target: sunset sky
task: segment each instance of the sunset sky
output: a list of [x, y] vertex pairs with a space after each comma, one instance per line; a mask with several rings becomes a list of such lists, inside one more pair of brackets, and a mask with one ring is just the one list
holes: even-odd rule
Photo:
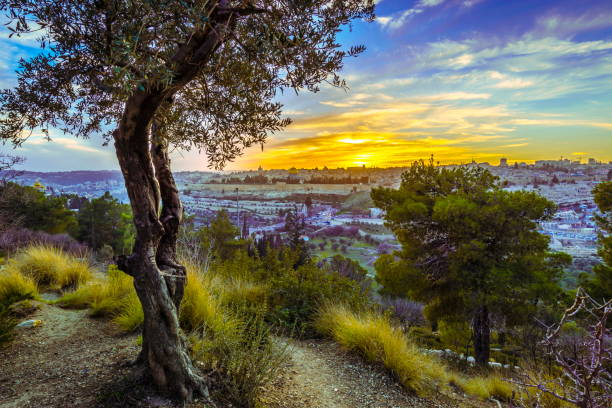
[[[387, 166], [403, 165], [432, 154], [442, 163], [475, 161], [497, 163], [502, 156], [511, 162], [564, 157], [612, 161], [612, 2], [608, 0], [551, 1], [539, 0], [378, 0], [376, 22], [355, 22], [352, 32], [343, 32], [339, 38], [344, 45], [365, 44], [368, 50], [358, 58], [347, 61], [343, 74], [349, 86], [349, 91], [325, 87], [318, 93], [286, 94], [279, 98], [294, 123], [283, 132], [271, 136], [263, 151], [259, 147], [248, 150], [227, 169], [304, 167]], [[28, 158], [24, 168], [35, 170], [118, 169], [112, 146], [102, 147], [100, 139], [80, 140], [56, 132], [50, 144], [35, 135], [17, 153]], [[14, 71], [18, 58], [33, 55], [38, 51], [30, 39], [8, 40], [8, 31], [2, 30], [0, 42], [0, 87], [5, 88], [15, 83]], [[175, 152], [174, 167], [178, 170], [206, 170], [206, 157], [192, 153]]]

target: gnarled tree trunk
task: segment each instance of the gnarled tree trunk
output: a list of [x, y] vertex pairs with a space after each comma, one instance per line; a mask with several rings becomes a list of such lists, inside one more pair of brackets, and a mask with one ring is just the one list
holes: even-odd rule
[[135, 246], [131, 255], [118, 261], [119, 268], [134, 277], [134, 285], [144, 311], [143, 345], [139, 360], [146, 368], [156, 386], [161, 389], [184, 400], [191, 400], [194, 392], [208, 396], [204, 380], [191, 363], [186, 342], [179, 327], [178, 310], [183, 296], [186, 279], [185, 268], [178, 263], [175, 257], [177, 235], [182, 216], [182, 208], [176, 186], [170, 170], [167, 143], [160, 137], [151, 137], [151, 123], [155, 111], [150, 109], [154, 101], [137, 99], [126, 106], [126, 113], [115, 135], [115, 147], [132, 207], [136, 232]]
[[179, 48], [172, 62], [174, 75], [170, 85], [160, 89], [154, 87], [136, 90], [126, 103], [120, 123], [114, 134], [116, 152], [124, 178], [133, 213], [136, 235], [133, 252], [130, 256], [120, 258], [117, 263], [120, 269], [134, 278], [134, 285], [144, 311], [143, 343], [138, 362], [142, 363], [158, 388], [185, 401], [190, 401], [195, 393], [208, 397], [208, 391], [204, 380], [194, 367], [189, 356], [187, 343], [180, 330], [178, 313], [186, 282], [186, 270], [176, 259], [176, 247], [178, 231], [182, 217], [182, 208], [177, 187], [171, 172], [167, 140], [159, 134], [154, 117], [162, 105], [169, 106], [175, 94], [189, 83], [210, 60], [227, 35], [232, 16], [232, 12], [223, 12], [211, 17], [213, 28], [196, 32]]
[[482, 305], [477, 308], [472, 322], [473, 328], [474, 349], [475, 355], [475, 359], [478, 365], [483, 366], [487, 366], [490, 354], [490, 326], [488, 309], [486, 305]]

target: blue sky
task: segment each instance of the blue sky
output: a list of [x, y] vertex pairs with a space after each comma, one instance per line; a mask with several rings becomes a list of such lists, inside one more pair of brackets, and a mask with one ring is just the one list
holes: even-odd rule
[[[265, 168], [368, 165], [401, 165], [433, 153], [441, 162], [496, 161], [506, 156], [511, 162], [563, 157], [612, 160], [612, 1], [436, 0], [380, 0], [377, 6], [377, 20], [372, 23], [358, 22], [340, 35], [343, 45], [365, 44], [368, 50], [358, 58], [347, 61], [343, 74], [350, 87], [349, 91], [325, 87], [318, 93], [286, 94], [279, 98], [294, 123], [284, 131], [271, 137], [263, 152], [258, 148], [246, 151], [229, 169], [252, 168], [262, 164]], [[102, 147], [100, 139], [77, 140], [67, 135], [56, 134], [51, 144], [33, 136], [19, 153], [27, 157], [26, 168], [44, 170], [97, 169], [117, 168], [112, 147]], [[0, 42], [0, 83], [3, 88], [14, 84], [16, 60], [36, 52], [32, 39], [10, 40], [4, 30]], [[194, 153], [175, 152], [174, 167], [179, 170], [206, 169], [206, 159]]]

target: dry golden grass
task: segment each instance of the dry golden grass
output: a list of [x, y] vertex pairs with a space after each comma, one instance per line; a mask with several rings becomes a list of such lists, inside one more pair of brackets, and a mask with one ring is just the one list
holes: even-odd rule
[[8, 270], [0, 272], [0, 305], [6, 305], [6, 306], [16, 300], [31, 298], [35, 298], [38, 294], [36, 282], [32, 278], [23, 275], [14, 269], [8, 269]]
[[144, 313], [139, 299], [134, 290], [120, 300], [121, 305], [119, 313], [113, 318], [113, 322], [118, 325], [123, 332], [133, 332], [142, 327], [144, 320]]
[[39, 287], [47, 287], [54, 290], [62, 290], [70, 288], [75, 288], [84, 283], [92, 279], [93, 275], [91, 268], [87, 261], [76, 258], [55, 247], [47, 246], [31, 246], [24, 249], [8, 262], [7, 269], [16, 271], [35, 280]]
[[328, 305], [321, 308], [315, 323], [316, 328], [323, 334], [328, 335], [341, 345], [360, 354], [369, 361], [382, 364], [393, 373], [405, 387], [421, 395], [425, 395], [445, 387], [448, 383], [449, 377], [445, 367], [434, 357], [423, 354], [406, 336], [402, 331], [394, 327], [387, 318], [381, 315], [372, 313], [356, 313], [343, 306], [335, 305]]
[[466, 393], [480, 398], [484, 400], [488, 399], [492, 397], [498, 399], [506, 401], [512, 397], [513, 390], [513, 386], [509, 383], [505, 381], [500, 377], [496, 375], [492, 375], [485, 377], [480, 376], [464, 379], [457, 379], [456, 384]]

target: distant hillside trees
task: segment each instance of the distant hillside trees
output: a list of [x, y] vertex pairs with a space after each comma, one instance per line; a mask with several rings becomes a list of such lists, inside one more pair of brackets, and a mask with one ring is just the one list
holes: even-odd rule
[[0, 184], [0, 213], [10, 216], [11, 223], [35, 231], [43, 231], [51, 234], [68, 233], [74, 234], [77, 227], [77, 220], [75, 214], [68, 209], [67, 201], [67, 197], [48, 196], [38, 189], [30, 186], [22, 186], [13, 182], [9, 182], [5, 184]]
[[599, 238], [600, 246], [598, 253], [603, 262], [593, 268], [593, 274], [584, 274], [580, 276], [580, 283], [595, 300], [604, 302], [608, 300], [612, 299], [612, 182], [605, 182], [597, 185], [593, 191], [595, 201], [601, 213], [597, 218], [597, 223], [601, 230]]
[[89, 200], [80, 203], [80, 209], [78, 213], [78, 239], [85, 243], [93, 249], [97, 250], [101, 249], [104, 245], [111, 245], [115, 254], [126, 254], [131, 251], [135, 235], [130, 206], [121, 203], [108, 192], [105, 192], [102, 196]]
[[377, 263], [377, 279], [387, 294], [408, 296], [426, 304], [425, 313], [432, 320], [469, 320], [471, 324], [474, 349], [477, 362], [482, 365], [487, 364], [490, 352], [490, 335], [493, 316], [501, 316], [509, 326], [528, 316], [539, 303], [554, 300], [560, 291], [558, 284], [563, 268], [570, 260], [564, 255], [551, 255], [548, 251], [548, 238], [537, 231], [537, 222], [548, 219], [555, 210], [554, 204], [534, 192], [509, 192], [502, 190], [495, 177], [485, 169], [474, 167], [440, 168], [435, 166], [433, 160], [416, 162], [403, 174], [399, 189], [375, 188], [372, 192], [372, 198], [377, 206], [385, 211], [386, 225], [394, 232], [402, 246], [397, 259], [391, 255], [382, 257]]

